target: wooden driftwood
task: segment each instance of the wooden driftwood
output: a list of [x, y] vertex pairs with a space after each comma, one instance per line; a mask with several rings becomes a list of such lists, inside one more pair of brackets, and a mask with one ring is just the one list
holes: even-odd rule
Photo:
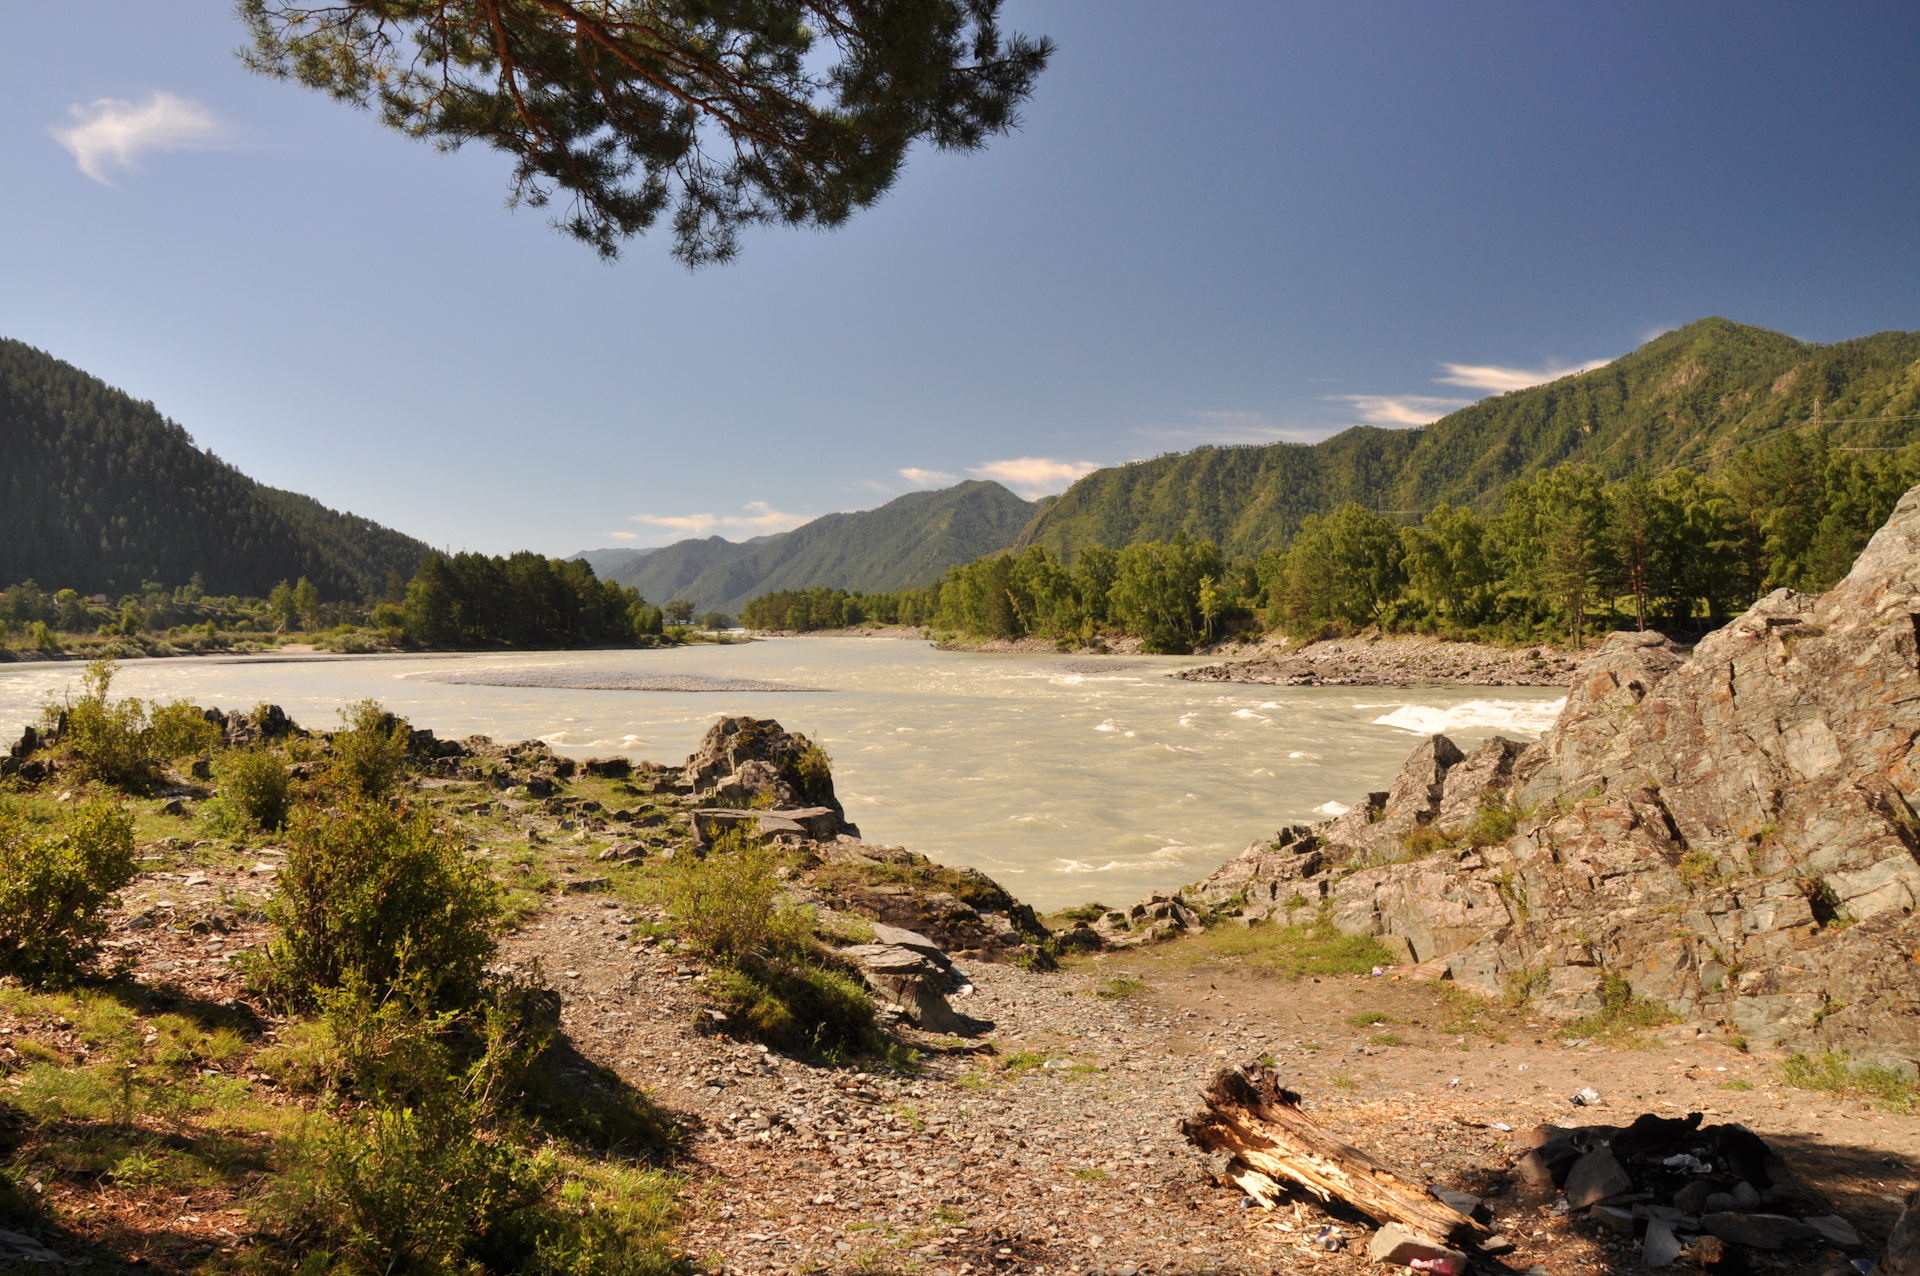
[[1186, 1138], [1205, 1152], [1231, 1156], [1227, 1176], [1261, 1204], [1270, 1205], [1286, 1181], [1299, 1184], [1323, 1201], [1336, 1196], [1382, 1223], [1395, 1222], [1433, 1239], [1467, 1241], [1488, 1229], [1438, 1200], [1423, 1183], [1416, 1182], [1320, 1129], [1301, 1111], [1299, 1094], [1282, 1088], [1269, 1070], [1256, 1064], [1221, 1071], [1204, 1091], [1208, 1110], [1181, 1123]]

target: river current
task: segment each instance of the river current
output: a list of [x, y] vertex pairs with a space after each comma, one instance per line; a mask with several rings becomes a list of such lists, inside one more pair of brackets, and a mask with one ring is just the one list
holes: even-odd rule
[[[271, 700], [309, 728], [333, 728], [341, 705], [369, 696], [446, 739], [482, 734], [503, 740], [539, 737], [574, 758], [613, 753], [677, 765], [720, 714], [766, 716], [821, 740], [833, 758], [837, 794], [868, 840], [911, 847], [945, 863], [976, 866], [1042, 910], [1095, 899], [1116, 905], [1200, 878], [1255, 839], [1291, 822], [1324, 818], [1369, 791], [1385, 788], [1423, 733], [1443, 730], [1465, 749], [1494, 732], [1529, 740], [1553, 721], [1564, 693], [1552, 688], [1287, 688], [1183, 681], [1167, 676], [1196, 658], [953, 653], [901, 638], [793, 638], [658, 650], [316, 658], [276, 656], [134, 661], [120, 667], [113, 693], [242, 709]], [[46, 702], [78, 689], [79, 664], [0, 665], [0, 733], [12, 740]]]

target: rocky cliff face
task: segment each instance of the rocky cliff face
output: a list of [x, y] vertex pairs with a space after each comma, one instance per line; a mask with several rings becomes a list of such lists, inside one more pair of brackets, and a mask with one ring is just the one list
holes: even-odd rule
[[1598, 1010], [1609, 982], [1765, 1047], [1837, 1048], [1912, 1072], [1920, 1061], [1920, 760], [1920, 487], [1908, 492], [1839, 587], [1818, 597], [1777, 590], [1686, 656], [1658, 634], [1615, 634], [1578, 670], [1562, 717], [1540, 741], [1525, 747], [1495, 738], [1467, 756], [1441, 736], [1416, 749], [1389, 793], [1373, 794], [1337, 821], [1292, 829], [1251, 847], [1187, 895], [1247, 920], [1301, 918], [1326, 908], [1342, 931], [1378, 935], [1410, 961], [1444, 960], [1455, 979], [1493, 993], [1524, 977], [1546, 1012], [1571, 1018]]

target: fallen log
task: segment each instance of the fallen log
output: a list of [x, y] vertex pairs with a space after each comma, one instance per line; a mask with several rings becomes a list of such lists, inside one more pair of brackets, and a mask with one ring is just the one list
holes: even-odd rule
[[1281, 1087], [1272, 1072], [1256, 1063], [1218, 1073], [1203, 1093], [1208, 1110], [1181, 1122], [1186, 1139], [1207, 1153], [1230, 1156], [1226, 1177], [1264, 1206], [1270, 1207], [1288, 1181], [1300, 1185], [1323, 1201], [1336, 1196], [1382, 1223], [1394, 1222], [1434, 1239], [1468, 1241], [1488, 1229], [1440, 1201], [1424, 1186], [1319, 1128], [1301, 1111], [1299, 1094]]

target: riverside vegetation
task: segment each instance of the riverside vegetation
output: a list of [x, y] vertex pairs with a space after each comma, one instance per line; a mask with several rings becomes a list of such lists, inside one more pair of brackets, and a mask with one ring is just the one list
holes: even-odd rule
[[821, 588], [765, 594], [742, 609], [743, 624], [760, 629], [824, 630], [869, 622], [912, 625], [975, 638], [1045, 637], [1065, 646], [1094, 646], [1113, 636], [1137, 637], [1148, 651], [1181, 652], [1231, 633], [1270, 628], [1301, 637], [1353, 633], [1366, 628], [1513, 643], [1560, 637], [1578, 648], [1590, 631], [1656, 626], [1685, 633], [1713, 627], [1775, 587], [1821, 590], [1838, 581], [1920, 471], [1920, 447], [1864, 453], [1830, 445], [1824, 429], [1788, 430], [1733, 454], [1716, 476], [1681, 468], [1655, 477], [1639, 467], [1610, 482], [1595, 464], [1564, 464], [1507, 486], [1495, 514], [1441, 503], [1412, 525], [1350, 502], [1327, 515], [1307, 514], [1288, 545], [1228, 559], [1214, 541], [1178, 536], [1114, 550], [1088, 544], [1065, 563], [1044, 545], [990, 555], [956, 567], [927, 589], [868, 594]]

